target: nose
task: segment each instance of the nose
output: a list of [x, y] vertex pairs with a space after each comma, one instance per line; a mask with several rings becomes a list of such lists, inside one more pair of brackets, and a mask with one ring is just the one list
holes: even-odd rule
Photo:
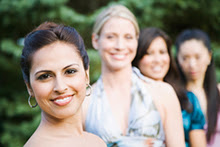
[[122, 38], [118, 38], [116, 44], [116, 49], [119, 50], [123, 50], [125, 47], [125, 43], [123, 39]]
[[161, 60], [162, 59], [160, 54], [159, 53], [155, 53], [153, 56], [153, 61], [156, 62], [160, 62]]
[[190, 59], [189, 64], [190, 67], [192, 68], [196, 66], [196, 60], [194, 59]]
[[65, 92], [68, 88], [65, 82], [61, 77], [57, 77], [54, 84], [54, 90], [53, 88], [54, 92], [61, 94]]

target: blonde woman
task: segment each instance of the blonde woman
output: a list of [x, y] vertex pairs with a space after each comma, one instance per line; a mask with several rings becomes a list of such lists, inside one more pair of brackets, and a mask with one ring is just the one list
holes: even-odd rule
[[138, 69], [132, 69], [131, 63], [134, 58], [136, 53], [139, 33], [139, 28], [136, 20], [133, 14], [125, 7], [121, 5], [113, 5], [101, 12], [97, 18], [93, 29], [92, 40], [93, 47], [98, 50], [101, 57], [102, 64], [101, 67], [101, 75], [97, 82], [93, 86], [93, 93], [84, 103], [83, 107], [84, 121], [84, 126], [86, 131], [96, 134], [106, 142], [108, 146], [132, 147], [155, 146], [184, 147], [184, 140], [182, 124], [181, 112], [178, 100], [173, 89], [169, 85], [162, 83], [144, 83], [137, 75]]

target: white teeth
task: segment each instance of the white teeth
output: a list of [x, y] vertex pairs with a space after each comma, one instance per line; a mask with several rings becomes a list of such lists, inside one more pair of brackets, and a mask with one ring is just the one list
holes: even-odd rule
[[54, 100], [57, 102], [63, 102], [70, 99], [72, 97], [65, 97], [67, 98], [59, 99]]
[[158, 66], [157, 66], [152, 69], [157, 72], [158, 72], [162, 70], [162, 68]]
[[117, 55], [119, 54], [116, 55], [115, 53], [114, 57], [120, 59], [122, 59], [126, 56], [124, 55]]

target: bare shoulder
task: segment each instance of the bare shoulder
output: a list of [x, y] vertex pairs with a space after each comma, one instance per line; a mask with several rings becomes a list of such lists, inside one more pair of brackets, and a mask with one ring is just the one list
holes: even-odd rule
[[159, 98], [164, 99], [163, 97], [169, 98], [167, 99], [166, 100], [174, 98], [176, 98], [176, 94], [172, 86], [169, 84], [165, 82], [156, 81], [151, 83], [150, 82], [150, 86], [149, 84], [148, 86], [153, 93], [153, 95], [156, 95], [158, 99]]
[[24, 147], [42, 147], [44, 145], [42, 141], [43, 140], [38, 139], [40, 138], [36, 136], [38, 135], [34, 135], [37, 133], [35, 132], [28, 140], [24, 145]]
[[174, 90], [172, 86], [168, 83], [167, 82], [163, 82], [157, 81], [156, 83], [155, 81], [155, 86], [156, 86], [165, 92], [165, 91], [169, 92], [173, 92]]
[[162, 82], [156, 81], [149, 84], [151, 85], [148, 85], [148, 89], [149, 89], [152, 96], [156, 105], [158, 105], [158, 107], [162, 107], [161, 106], [165, 109], [169, 109], [174, 107], [179, 107], [179, 101], [175, 92], [172, 86], [169, 84], [165, 82]]
[[176, 94], [173, 88], [170, 84], [163, 82], [156, 82], [156, 81], [148, 84], [148, 88], [146, 89], [150, 89], [153, 99], [158, 111], [159, 111], [163, 125], [164, 130], [166, 138], [166, 145], [169, 146], [184, 146], [184, 136], [181, 111], [180, 105]]
[[97, 136], [91, 133], [85, 132], [84, 132], [86, 140], [86, 142], [87, 142], [89, 146], [102, 147], [107, 147], [107, 146], [103, 140]]
[[35, 145], [33, 143], [32, 145], [31, 137], [24, 145], [24, 147], [30, 147]]

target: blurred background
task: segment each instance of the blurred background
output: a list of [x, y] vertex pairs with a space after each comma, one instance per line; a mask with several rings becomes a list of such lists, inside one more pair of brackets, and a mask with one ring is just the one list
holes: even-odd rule
[[0, 146], [11, 147], [23, 146], [24, 144], [34, 131], [40, 122], [40, 108], [38, 107], [33, 109], [27, 104], [28, 95], [22, 76], [19, 63], [23, 43], [25, 35], [44, 21], [53, 21], [74, 27], [81, 34], [84, 39], [90, 59], [90, 77], [91, 83], [94, 83], [100, 75], [100, 59], [98, 53], [92, 48], [91, 41], [91, 33], [94, 20], [98, 13], [107, 6], [115, 3], [119, 3], [125, 5], [134, 13], [137, 18], [140, 28], [152, 26], [159, 27], [169, 34], [174, 43], [176, 37], [183, 29], [190, 28], [198, 28], [203, 30], [208, 33], [211, 38], [212, 43], [212, 47], [214, 51], [214, 60], [217, 68], [216, 72], [219, 82], [220, 80], [220, 0], [136, 0], [0, 0], [0, 74]]

